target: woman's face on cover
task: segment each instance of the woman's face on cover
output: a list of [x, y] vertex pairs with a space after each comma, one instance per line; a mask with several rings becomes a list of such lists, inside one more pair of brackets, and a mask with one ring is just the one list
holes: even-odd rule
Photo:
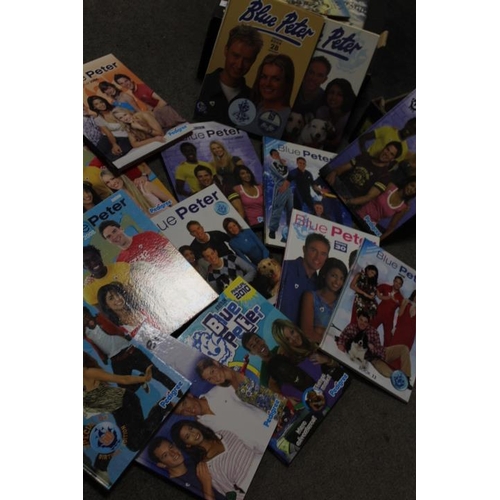
[[115, 110], [114, 116], [120, 121], [124, 123], [128, 124], [132, 123], [133, 119], [133, 115], [130, 114], [124, 111], [116, 112]]
[[115, 87], [109, 86], [111, 87], [107, 87], [104, 91], [105, 94], [111, 97], [113, 97], [115, 96], [117, 92]]
[[180, 430], [179, 435], [182, 441], [188, 446], [195, 446], [200, 444], [203, 440], [203, 436], [201, 432], [196, 428], [190, 425], [183, 425]]
[[107, 174], [102, 177], [103, 181], [107, 187], [114, 191], [118, 190], [122, 188], [124, 184], [122, 179], [119, 177], [115, 177], [111, 174]]
[[333, 85], [329, 90], [326, 98], [328, 107], [335, 109], [338, 109], [342, 107], [344, 98], [343, 93], [341, 89], [338, 85]]
[[286, 85], [285, 84], [284, 72], [280, 67], [274, 64], [265, 64], [263, 67], [259, 83], [259, 89], [263, 100], [275, 102], [280, 100], [284, 97]]
[[193, 251], [189, 249], [185, 249], [182, 254], [185, 258], [187, 260], [192, 264], [194, 264], [196, 260], [195, 257], [195, 255]]
[[211, 365], [203, 370], [202, 374], [202, 378], [210, 383], [215, 385], [219, 385], [225, 382], [225, 376], [223, 368], [219, 366], [215, 365]]
[[239, 234], [240, 230], [238, 226], [235, 222], [229, 222], [227, 226], [227, 230], [229, 234], [234, 235], [235, 235]]
[[94, 98], [93, 104], [92, 102], [93, 107], [99, 111], [103, 111], [106, 110], [106, 103], [103, 99], [99, 98], [95, 99]]
[[89, 204], [93, 202], [93, 196], [91, 192], [87, 190], [83, 189], [83, 204]]
[[118, 312], [123, 310], [125, 306], [126, 302], [124, 298], [121, 294], [116, 291], [107, 291], [105, 299], [106, 303], [111, 310], [115, 312]]
[[245, 169], [241, 169], [239, 173], [240, 180], [243, 182], [250, 182], [251, 180], [251, 174], [249, 170]]
[[294, 328], [286, 327], [284, 329], [284, 336], [287, 342], [290, 347], [300, 347], [302, 344], [302, 339], [300, 335]]
[[225, 152], [221, 145], [215, 143], [210, 146], [211, 153], [212, 152], [215, 156], [219, 157], [223, 156]]
[[340, 291], [344, 285], [345, 277], [343, 273], [340, 269], [336, 268], [331, 268], [327, 273], [325, 279], [326, 285], [329, 290], [336, 292]]

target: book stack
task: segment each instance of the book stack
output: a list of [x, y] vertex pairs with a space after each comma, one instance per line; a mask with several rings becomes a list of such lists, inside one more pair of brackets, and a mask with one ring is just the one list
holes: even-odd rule
[[321, 426], [338, 426], [334, 413], [344, 394], [357, 390], [352, 381], [366, 379], [395, 398], [408, 403], [416, 382], [416, 270], [379, 245], [416, 214], [415, 91], [346, 148], [340, 149], [348, 121], [374, 53], [378, 36], [348, 22], [350, 14], [345, 2], [300, 2], [272, 0], [229, 0], [198, 97], [194, 104], [194, 124], [185, 119], [162, 97], [112, 54], [84, 63], [84, 222], [83, 229], [84, 471], [109, 490], [133, 461], [202, 499], [250, 499], [251, 484], [267, 448], [287, 466], [310, 447]]

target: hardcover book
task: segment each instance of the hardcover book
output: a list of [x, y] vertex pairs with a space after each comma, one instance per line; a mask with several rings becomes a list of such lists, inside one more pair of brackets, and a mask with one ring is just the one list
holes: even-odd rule
[[416, 91], [413, 91], [404, 99], [331, 161], [321, 169], [320, 174], [349, 208], [357, 224], [365, 230], [379, 236], [383, 240], [394, 231], [416, 214]]
[[162, 157], [171, 183], [180, 201], [212, 184], [217, 185], [250, 226], [260, 226], [263, 222], [263, 206], [262, 165], [253, 145], [246, 132], [215, 122], [194, 124], [193, 134], [164, 151]]
[[170, 335], [190, 320], [203, 309], [216, 299], [217, 295], [125, 192], [118, 191], [84, 214], [83, 229], [83, 298], [87, 305], [96, 308], [112, 323], [133, 337], [140, 326], [147, 327], [161, 335]]
[[319, 350], [317, 344], [308, 340], [299, 328], [261, 296], [257, 291], [241, 278], [236, 278], [222, 293], [217, 302], [204, 311], [180, 336], [180, 340], [227, 367], [235, 369], [245, 365], [248, 378], [261, 387], [268, 388], [288, 399], [286, 418], [280, 421], [270, 443], [271, 448], [284, 463], [290, 463], [344, 392], [350, 380], [348, 376], [333, 359]]
[[405, 402], [409, 402], [416, 376], [416, 273], [414, 269], [365, 238], [347, 279], [348, 283], [343, 289], [338, 305], [331, 318], [321, 346], [341, 363], [352, 369]]
[[370, 64], [379, 39], [379, 35], [327, 18], [313, 56], [310, 61], [292, 110], [283, 139], [292, 142], [329, 151], [338, 152], [343, 135], [358, 94]]
[[261, 387], [245, 375], [245, 364], [229, 367], [220, 364], [196, 350], [171, 337], [162, 339], [154, 349], [155, 355], [163, 359], [174, 360], [172, 366], [192, 382], [191, 388], [137, 458], [138, 462], [161, 476], [204, 499], [208, 498], [218, 500], [229, 498], [243, 499], [276, 427], [284, 404], [281, 398], [268, 389]]
[[306, 70], [324, 24], [324, 17], [277, 0], [231, 0], [226, 10], [195, 108], [195, 116], [198, 121], [211, 120], [239, 128], [256, 135], [266, 135], [277, 138], [281, 137]]
[[335, 154], [301, 145], [264, 137], [263, 142], [264, 191], [265, 195], [265, 241], [267, 245], [284, 248], [286, 244], [289, 224], [293, 208], [330, 220], [349, 226], [353, 225], [352, 218], [349, 212], [327, 184], [319, 175], [320, 169], [335, 157]]
[[343, 18], [349, 18], [350, 14], [345, 4], [344, 0], [324, 0], [320, 1], [316, 0], [280, 0], [292, 5], [294, 5], [324, 16]]
[[[101, 325], [109, 331], [99, 318], [96, 310], [87, 309], [84, 313], [83, 369], [83, 469], [109, 490], [112, 486], [160, 425], [162, 420], [169, 414], [180, 398], [190, 387], [191, 383], [167, 364], [154, 357], [149, 350], [138, 345], [121, 334], [112, 335], [106, 334]], [[114, 351], [109, 351], [110, 357], [106, 356], [102, 350], [96, 350], [87, 339], [91, 336], [98, 345], [114, 346]], [[109, 342], [103, 341], [104, 337], [109, 337]]]
[[270, 256], [270, 252], [216, 185], [211, 185], [182, 201], [175, 206], [154, 217], [153, 221], [162, 232], [179, 250], [219, 295], [235, 277], [241, 276], [271, 301], [275, 300], [278, 292], [281, 264]]
[[379, 238], [370, 234], [294, 209], [292, 215], [284, 257], [277, 308], [299, 326], [307, 337], [319, 344], [321, 342], [331, 316], [337, 304], [341, 291], [348, 286], [347, 275], [358, 250], [363, 241], [367, 239], [378, 244]]
[[120, 189], [128, 194], [136, 204], [150, 218], [155, 214], [160, 213], [165, 209], [176, 204], [177, 200], [151, 169], [145, 161], [127, 170], [122, 176], [116, 176], [107, 169], [105, 164], [84, 146], [83, 151], [83, 209], [84, 213]]
[[192, 127], [164, 98], [160, 96], [111, 53], [83, 65], [83, 138], [88, 147], [107, 164], [108, 168], [117, 174], [165, 148], [171, 143], [190, 133]]

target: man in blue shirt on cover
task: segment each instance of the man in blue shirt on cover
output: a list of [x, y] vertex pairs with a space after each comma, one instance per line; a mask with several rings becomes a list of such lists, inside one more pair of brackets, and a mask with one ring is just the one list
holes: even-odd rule
[[312, 291], [318, 289], [318, 272], [324, 264], [329, 255], [330, 247], [330, 243], [326, 237], [318, 233], [311, 233], [306, 238], [303, 250], [303, 257], [299, 257], [294, 260], [285, 260], [283, 264], [281, 291], [278, 309], [294, 323], [299, 325], [300, 302], [304, 291]]

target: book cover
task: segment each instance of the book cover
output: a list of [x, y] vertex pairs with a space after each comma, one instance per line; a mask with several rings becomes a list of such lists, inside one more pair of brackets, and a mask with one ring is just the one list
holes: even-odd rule
[[108, 168], [117, 174], [165, 148], [169, 144], [188, 134], [192, 127], [164, 98], [160, 96], [112, 54], [108, 55], [83, 64], [83, 138], [89, 148], [107, 164]]
[[177, 201], [170, 191], [160, 180], [145, 161], [127, 170], [122, 176], [116, 176], [107, 169], [105, 164], [84, 146], [83, 151], [83, 212], [88, 211], [120, 189], [128, 194], [137, 205], [150, 218], [155, 214], [160, 213], [166, 208], [175, 205]]
[[[141, 346], [119, 334], [111, 335], [105, 332], [101, 325], [109, 331], [98, 316], [98, 311], [87, 308], [84, 312], [83, 370], [83, 469], [109, 490], [151, 437], [164, 419], [187, 391], [192, 383], [165, 363], [152, 355], [150, 350]], [[111, 357], [106, 356], [102, 350], [95, 350], [93, 345], [101, 345], [105, 351], [113, 342], [113, 350], [108, 351]], [[87, 341], [91, 336], [96, 344]]]
[[153, 218], [152, 220], [162, 232], [177, 248], [219, 295], [235, 277], [240, 276], [250, 283], [263, 295], [271, 301], [275, 300], [277, 296], [282, 265], [275, 259], [271, 258], [269, 251], [257, 235], [252, 230], [216, 185], [207, 187]]
[[358, 253], [343, 290], [337, 307], [330, 321], [321, 346], [341, 363], [352, 369], [405, 402], [409, 402], [416, 376], [416, 271], [406, 264], [370, 241], [365, 239]]
[[347, 275], [358, 250], [363, 241], [367, 239], [378, 244], [379, 238], [368, 233], [293, 209], [287, 243], [284, 256], [279, 294], [276, 307], [300, 327], [306, 336], [319, 344], [322, 339], [330, 318], [336, 307], [341, 291], [348, 286]]
[[347, 123], [378, 43], [379, 35], [327, 18], [314, 53], [310, 61], [292, 110], [283, 138], [284, 140], [334, 152], [338, 151]]
[[209, 498], [219, 500], [230, 498], [243, 499], [276, 427], [278, 420], [278, 409], [284, 405], [278, 396], [268, 389], [260, 387], [245, 375], [245, 365], [228, 367], [221, 365], [207, 356], [171, 337], [162, 339], [155, 348], [155, 355], [163, 359], [174, 360], [172, 366], [192, 382], [191, 388], [137, 458], [137, 461], [151, 470], [203, 499]]
[[276, 0], [231, 0], [226, 10], [195, 108], [195, 116], [198, 121], [214, 121], [237, 127], [255, 135], [281, 138], [293, 104], [324, 23], [323, 17], [298, 7]]
[[305, 444], [307, 440], [338, 401], [350, 382], [349, 377], [331, 357], [318, 350], [317, 344], [309, 341], [298, 327], [273, 306], [242, 278], [237, 278], [226, 288], [217, 301], [205, 311], [181, 334], [178, 339], [229, 368], [245, 365], [248, 378], [263, 387], [267, 387], [289, 400], [287, 408], [292, 407], [293, 411], [278, 427], [271, 440], [270, 447], [284, 463], [290, 463]]
[[335, 157], [335, 154], [301, 145], [264, 137], [263, 142], [264, 194], [265, 202], [265, 241], [267, 245], [284, 248], [286, 244], [289, 224], [293, 207], [325, 219], [339, 222], [344, 225], [353, 226], [351, 214], [332, 191], [328, 184], [319, 175], [320, 169], [328, 162]]
[[217, 185], [250, 226], [260, 226], [263, 222], [263, 210], [262, 165], [253, 145], [246, 132], [215, 122], [195, 123], [192, 134], [163, 152], [162, 157], [171, 183], [180, 201], [213, 184]]
[[349, 18], [350, 14], [344, 1], [345, 0], [280, 0], [292, 5], [294, 5], [324, 16], [343, 18]]
[[382, 241], [412, 217], [416, 215], [416, 91], [413, 91], [404, 99], [331, 161], [321, 169], [320, 174], [349, 208], [357, 224], [365, 230], [380, 237]]
[[125, 330], [132, 338], [138, 327], [145, 324], [159, 331], [161, 335], [170, 335], [191, 319], [204, 308], [216, 299], [217, 295], [199, 275], [171, 243], [124, 191], [118, 191], [84, 214], [83, 227], [83, 298], [87, 304], [100, 310], [111, 322]]

